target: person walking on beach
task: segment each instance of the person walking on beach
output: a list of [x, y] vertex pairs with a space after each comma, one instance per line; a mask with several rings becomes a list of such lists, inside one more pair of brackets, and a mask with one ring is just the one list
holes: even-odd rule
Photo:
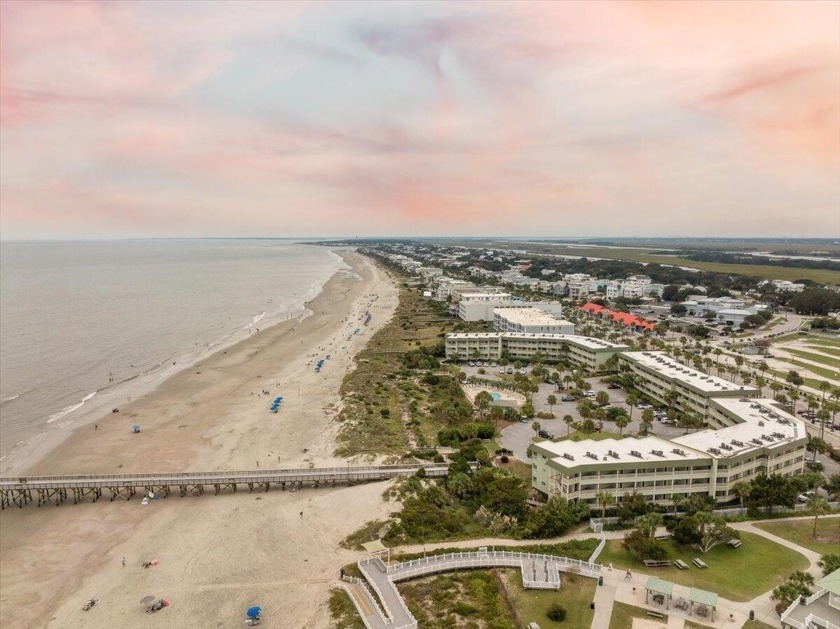
[[632, 573], [630, 569], [628, 569], [625, 575], [625, 580], [632, 580]]
[[126, 559], [124, 556], [121, 561], [122, 567], [125, 568], [126, 566]]
[[303, 517], [303, 511], [300, 511], [300, 517]]

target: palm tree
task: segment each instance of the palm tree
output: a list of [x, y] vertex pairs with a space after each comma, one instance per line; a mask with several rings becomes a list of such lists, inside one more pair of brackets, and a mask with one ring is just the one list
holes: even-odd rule
[[744, 506], [745, 499], [748, 498], [751, 492], [751, 485], [749, 482], [741, 481], [733, 484], [733, 490], [739, 498], [741, 508], [745, 507]]
[[654, 411], [651, 409], [645, 409], [642, 413], [642, 421], [640, 427], [646, 435], [652, 429], [654, 417]]
[[623, 429], [627, 427], [630, 423], [629, 417], [625, 415], [619, 415], [615, 421], [616, 426], [619, 427], [620, 432], [620, 436], [623, 436]]
[[574, 423], [574, 418], [571, 414], [567, 414], [563, 416], [563, 421], [567, 426], [567, 437], [570, 433], [571, 428]]
[[632, 416], [633, 410], [635, 406], [638, 402], [638, 397], [635, 393], [631, 393], [626, 397], [626, 402], [629, 408], [629, 418], [632, 422]]
[[553, 413], [553, 406], [557, 403], [557, 399], [555, 395], [551, 394], [550, 393], [547, 397], [547, 402], [549, 406], [551, 412]]
[[774, 400], [777, 399], [778, 392], [784, 387], [778, 382], [776, 381], [772, 381], [769, 386], [774, 393]]
[[821, 496], [814, 494], [807, 502], [806, 507], [808, 512], [814, 515], [813, 537], [816, 539], [817, 535], [817, 523], [820, 515], [824, 515], [830, 512], [830, 507], [828, 501]]
[[610, 505], [615, 504], [615, 498], [613, 494], [609, 492], [604, 491], [596, 493], [596, 500], [601, 509], [601, 516], [603, 521], [605, 517], [606, 508]]
[[796, 389], [789, 392], [788, 396], [791, 401], [793, 413], [794, 416], [796, 413], [796, 402], [799, 397], [799, 393]]

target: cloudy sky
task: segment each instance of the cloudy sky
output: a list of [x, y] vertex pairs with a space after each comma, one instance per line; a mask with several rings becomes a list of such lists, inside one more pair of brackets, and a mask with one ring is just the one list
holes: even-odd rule
[[840, 2], [420, 2], [4, 2], [0, 4], [0, 234], [5, 239], [148, 236], [576, 235], [840, 236]]

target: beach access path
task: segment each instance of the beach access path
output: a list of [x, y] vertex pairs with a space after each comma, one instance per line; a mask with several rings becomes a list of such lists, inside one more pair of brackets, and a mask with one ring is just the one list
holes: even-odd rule
[[[244, 621], [244, 610], [255, 603], [263, 606], [265, 627], [323, 627], [330, 623], [327, 601], [337, 561], [351, 562], [354, 553], [341, 549], [337, 542], [370, 519], [384, 518], [393, 507], [380, 498], [387, 483], [378, 482], [354, 487], [154, 500], [142, 507], [138, 495], [134, 500], [5, 510], [0, 515], [0, 625], [12, 627], [171, 626], [232, 626]], [[308, 305], [314, 315], [268, 328], [174, 376], [155, 391], [120, 407], [120, 413], [101, 418], [98, 429], [84, 428], [21, 475], [102, 474], [295, 468], [347, 465], [347, 460], [333, 457], [340, 383], [369, 339], [392, 315], [397, 303], [397, 288], [384, 271], [356, 252], [337, 250], [351, 268], [337, 273]], [[173, 605], [153, 615], [145, 614], [139, 599], [151, 594], [168, 598]], [[373, 318], [362, 334], [351, 335], [366, 310]], [[279, 414], [269, 413], [270, 402], [278, 395], [285, 397]], [[82, 612], [82, 604], [92, 596], [100, 601], [90, 612]], [[332, 355], [318, 374], [313, 361]], [[159, 565], [144, 570], [139, 564], [154, 557]], [[142, 424], [142, 433], [132, 434], [130, 425]]]

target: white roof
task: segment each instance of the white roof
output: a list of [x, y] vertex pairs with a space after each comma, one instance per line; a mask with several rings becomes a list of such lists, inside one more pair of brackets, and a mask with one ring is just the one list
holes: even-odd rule
[[554, 316], [536, 308], [530, 307], [515, 307], [511, 308], [502, 308], [494, 310], [494, 314], [499, 316], [514, 324], [529, 325], [554, 326], [564, 324], [569, 325], [573, 325], [571, 322], [555, 318]]
[[557, 455], [551, 460], [567, 468], [591, 465], [597, 463], [637, 463], [641, 461], [657, 462], [674, 461], [694, 461], [712, 458], [709, 454], [676, 445], [670, 441], [654, 436], [635, 438], [572, 441], [568, 440], [557, 442], [546, 441], [537, 443], [537, 446]]
[[627, 345], [622, 345], [596, 338], [574, 335], [546, 333], [502, 332], [485, 332], [481, 333], [448, 333], [445, 338], [454, 340], [461, 339], [495, 339], [502, 338], [510, 340], [529, 339], [554, 340], [591, 349], [608, 349], [619, 351], [627, 349]]
[[724, 428], [704, 430], [674, 438], [673, 442], [699, 451], [707, 452], [716, 458], [727, 458], [751, 449], [775, 447], [806, 436], [806, 430], [803, 422], [778, 408], [771, 399], [753, 399], [717, 398], [712, 403], [722, 409], [732, 420], [740, 422]]
[[663, 352], [624, 352], [622, 357], [647, 367], [659, 373], [663, 376], [707, 393], [741, 391], [746, 395], [757, 394], [757, 389], [738, 385], [718, 377], [712, 376], [682, 364], [673, 359]]

